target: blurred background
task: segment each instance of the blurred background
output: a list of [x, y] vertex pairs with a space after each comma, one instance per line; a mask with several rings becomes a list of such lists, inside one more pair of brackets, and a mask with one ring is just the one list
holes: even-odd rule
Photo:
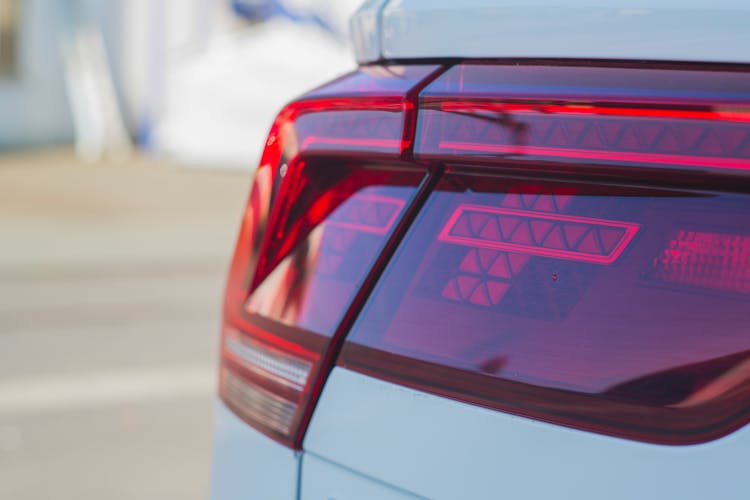
[[275, 113], [293, 97], [355, 67], [348, 45], [348, 19], [361, 0], [0, 0], [0, 499], [207, 498], [219, 322], [224, 278], [254, 166]]

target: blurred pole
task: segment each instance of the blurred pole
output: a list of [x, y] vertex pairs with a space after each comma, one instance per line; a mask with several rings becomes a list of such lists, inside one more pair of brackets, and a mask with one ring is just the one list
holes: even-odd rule
[[100, 29], [84, 19], [80, 4], [75, 0], [65, 0], [63, 4], [64, 12], [64, 24], [62, 44], [66, 85], [74, 122], [77, 154], [85, 161], [94, 162], [107, 158], [118, 160], [126, 159], [133, 150], [117, 99], [111, 72]]

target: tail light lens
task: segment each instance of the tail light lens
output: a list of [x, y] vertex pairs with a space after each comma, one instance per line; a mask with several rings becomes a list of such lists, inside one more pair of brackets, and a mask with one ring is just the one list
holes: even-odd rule
[[225, 300], [220, 376], [220, 394], [224, 402], [251, 425], [284, 444], [299, 448], [301, 433], [332, 353], [332, 338], [385, 245], [399, 223], [417, 189], [425, 178], [424, 168], [404, 164], [403, 156], [411, 154], [415, 108], [411, 90], [437, 68], [430, 66], [364, 68], [307, 94], [284, 109], [273, 124], [251, 191], [229, 275]]
[[685, 444], [715, 439], [748, 422], [750, 409], [750, 195], [745, 194], [750, 163], [750, 73], [738, 71], [599, 67], [458, 65], [445, 73], [422, 92], [414, 155], [420, 162], [445, 165], [445, 172], [405, 236], [349, 334], [338, 363], [351, 369], [456, 399], [581, 429], [650, 442]]

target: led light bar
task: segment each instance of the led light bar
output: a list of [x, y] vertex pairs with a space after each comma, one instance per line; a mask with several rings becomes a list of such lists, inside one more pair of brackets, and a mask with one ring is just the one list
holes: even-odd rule
[[636, 223], [493, 207], [465, 204], [457, 207], [438, 237], [440, 241], [477, 248], [486, 248], [537, 256], [599, 264], [611, 264], [617, 260], [636, 234], [640, 226]]

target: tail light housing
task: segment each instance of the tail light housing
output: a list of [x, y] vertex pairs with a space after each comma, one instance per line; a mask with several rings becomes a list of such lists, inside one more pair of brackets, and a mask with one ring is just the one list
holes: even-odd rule
[[273, 124], [249, 197], [226, 289], [219, 392], [226, 404], [251, 425], [288, 446], [299, 448], [307, 421], [332, 364], [450, 398], [579, 429], [654, 443], [691, 444], [723, 436], [750, 420], [750, 100], [750, 74], [743, 68], [528, 62], [508, 64], [464, 63], [446, 69], [428, 65], [366, 67], [309, 93], [285, 108]]
[[252, 185], [228, 279], [225, 300], [219, 390], [222, 400], [249, 424], [288, 446], [299, 448], [303, 429], [331, 359], [339, 326], [401, 220], [412, 198], [425, 180], [425, 169], [403, 162], [413, 149], [415, 95], [412, 89], [437, 69], [433, 66], [366, 67], [313, 91], [287, 106], [274, 122]]

